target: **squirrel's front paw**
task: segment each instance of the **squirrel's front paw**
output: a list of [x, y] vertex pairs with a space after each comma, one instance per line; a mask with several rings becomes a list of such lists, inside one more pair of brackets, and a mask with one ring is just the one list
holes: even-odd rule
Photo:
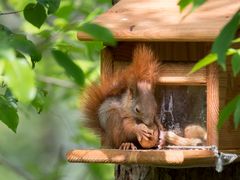
[[127, 143], [122, 143], [119, 148], [119, 149], [126, 150], [136, 150], [137, 149], [135, 145], [133, 143], [125, 142]]
[[136, 125], [136, 130], [135, 128], [136, 132], [136, 135], [139, 142], [143, 140], [142, 139], [148, 140], [151, 139], [152, 135], [153, 137], [153, 130], [148, 128], [146, 125], [141, 123], [141, 124]]

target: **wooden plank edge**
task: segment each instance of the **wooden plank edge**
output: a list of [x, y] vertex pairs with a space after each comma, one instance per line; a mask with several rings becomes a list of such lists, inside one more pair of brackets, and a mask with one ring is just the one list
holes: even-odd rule
[[162, 84], [165, 85], [163, 84], [172, 85], [202, 85], [202, 86], [206, 85], [206, 79], [202, 78], [192, 77], [179, 77], [175, 76], [177, 77], [159, 77], [158, 82], [158, 83], [162, 85]]
[[[215, 37], [202, 36], [197, 38], [195, 37], [188, 36], [188, 38], [184, 37], [174, 38], [176, 37], [153, 37], [155, 38], [147, 37], [143, 37], [134, 35], [126, 37], [124, 36], [114, 35], [114, 37], [117, 41], [132, 42], [167, 42], [165, 41], [170, 42], [214, 42], [215, 38]], [[77, 35], [77, 39], [81, 41], [94, 41], [94, 38], [87, 34], [82, 32], [78, 32]], [[121, 32], [117, 33], [115, 34], [121, 34]]]
[[167, 167], [203, 167], [214, 166], [216, 158], [213, 152], [209, 150], [143, 150], [129, 151], [113, 149], [99, 149], [97, 150], [74, 150], [70, 151], [66, 154], [68, 162], [79, 163], [104, 163], [127, 164], [142, 164], [158, 166]]

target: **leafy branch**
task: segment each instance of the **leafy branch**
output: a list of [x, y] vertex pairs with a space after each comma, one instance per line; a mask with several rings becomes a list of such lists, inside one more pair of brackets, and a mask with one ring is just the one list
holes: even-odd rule
[[[53, 43], [48, 41], [57, 33], [46, 34], [45, 41], [42, 41], [47, 48], [42, 50], [39, 45], [28, 39], [26, 35], [15, 33], [5, 26], [0, 24], [0, 83], [5, 85], [4, 87], [0, 87], [0, 120], [16, 133], [19, 119], [18, 114], [18, 102], [35, 107], [38, 113], [42, 111], [44, 103], [43, 100], [46, 94], [42, 93], [41, 88], [37, 87], [37, 80], [49, 84], [60, 86], [65, 88], [69, 88], [77, 86], [84, 86], [85, 82], [85, 75], [81, 67], [73, 59], [73, 55], [68, 52], [71, 47], [71, 42], [64, 46], [60, 40], [62, 37], [58, 36]], [[55, 28], [50, 22], [56, 18], [55, 16], [49, 21], [47, 21], [46, 26], [49, 24], [51, 32], [58, 32], [58, 34], [62, 36], [72, 30], [78, 30], [88, 34], [98, 41], [104, 42], [106, 44], [113, 45], [117, 44], [111, 32], [106, 28], [90, 22], [97, 14], [101, 13], [100, 9], [98, 8], [90, 13], [81, 23], [77, 23], [67, 22], [67, 24], [60, 28]], [[50, 15], [54, 15], [57, 11], [60, 5], [61, 0], [36, 0], [36, 3], [28, 3], [22, 11], [3, 12], [0, 14], [5, 15], [14, 14], [22, 12], [26, 21], [30, 23], [34, 26], [40, 29]], [[36, 77], [35, 66], [42, 58], [42, 53], [46, 53], [46, 50], [54, 58], [57, 63], [74, 82], [72, 83], [61, 81], [55, 78], [38, 75]], [[4, 106], [9, 107], [10, 113], [5, 113]], [[102, 44], [96, 48], [103, 48]], [[90, 51], [96, 47], [89, 47]], [[14, 103], [8, 99], [15, 99]], [[74, 47], [77, 52], [79, 48]]]

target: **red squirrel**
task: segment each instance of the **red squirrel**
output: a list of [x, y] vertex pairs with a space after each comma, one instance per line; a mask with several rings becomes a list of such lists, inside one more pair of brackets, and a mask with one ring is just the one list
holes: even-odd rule
[[[139, 43], [134, 50], [132, 63], [124, 69], [122, 69], [116, 72], [111, 76], [103, 78], [100, 84], [92, 84], [86, 91], [84, 99], [84, 106], [83, 111], [86, 117], [86, 125], [97, 133], [101, 138], [102, 144], [104, 148], [135, 149], [140, 147], [149, 148], [154, 147], [159, 145], [162, 146], [166, 143], [178, 145], [178, 144], [183, 145], [187, 143], [186, 145], [196, 145], [202, 141], [195, 137], [193, 140], [191, 137], [183, 138], [171, 132], [165, 131], [160, 122], [156, 117], [157, 111], [157, 103], [154, 94], [154, 89], [161, 71], [161, 65], [154, 56], [152, 50], [147, 46]], [[164, 132], [161, 136], [160, 132]]]

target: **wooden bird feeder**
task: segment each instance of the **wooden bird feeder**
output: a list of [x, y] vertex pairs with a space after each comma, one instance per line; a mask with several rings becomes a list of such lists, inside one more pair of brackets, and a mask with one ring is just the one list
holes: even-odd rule
[[[101, 77], [107, 76], [111, 76], [117, 69], [126, 67], [131, 62], [133, 49], [136, 43], [143, 42], [148, 44], [163, 64], [164, 67], [159, 78], [159, 89], [157, 94], [160, 114], [164, 114], [163, 121], [171, 129], [181, 129], [188, 123], [196, 123], [201, 125], [207, 129], [207, 140], [206, 145], [209, 147], [216, 146], [220, 152], [230, 152], [238, 155], [240, 151], [240, 128], [234, 129], [233, 120], [228, 120], [220, 131], [217, 130], [217, 125], [219, 113], [219, 109], [223, 106], [240, 91], [240, 78], [234, 78], [229, 67], [227, 72], [222, 72], [215, 63], [193, 74], [189, 73], [194, 64], [209, 53], [213, 42], [223, 27], [240, 8], [240, 0], [209, 0], [185, 18], [184, 13], [180, 13], [179, 7], [176, 0], [121, 0], [105, 13], [96, 18], [94, 22], [103, 26], [111, 30], [118, 42], [117, 46], [113, 47], [108, 46], [102, 50], [101, 61]], [[190, 150], [186, 149], [172, 150], [144, 150], [128, 151], [112, 149], [100, 149], [96, 150], [74, 150], [67, 153], [67, 159], [71, 162], [131, 164], [137, 163], [168, 167], [188, 167], [215, 166], [216, 154], [210, 149], [206, 149]], [[79, 40], [92, 40], [92, 38], [86, 34], [79, 32], [77, 36]]]

